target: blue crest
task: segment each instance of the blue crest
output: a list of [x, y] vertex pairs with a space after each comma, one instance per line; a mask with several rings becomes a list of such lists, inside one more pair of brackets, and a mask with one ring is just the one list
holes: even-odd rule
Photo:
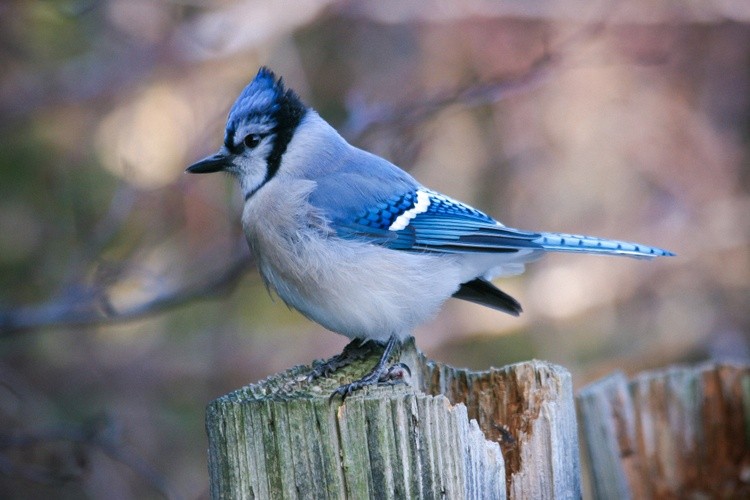
[[292, 90], [285, 88], [282, 78], [277, 78], [273, 71], [264, 66], [260, 68], [256, 76], [242, 91], [229, 112], [225, 137], [225, 145], [231, 149], [236, 131], [243, 122], [254, 121], [261, 123], [269, 123], [275, 128], [288, 127], [291, 121], [296, 126], [305, 108], [299, 98]]

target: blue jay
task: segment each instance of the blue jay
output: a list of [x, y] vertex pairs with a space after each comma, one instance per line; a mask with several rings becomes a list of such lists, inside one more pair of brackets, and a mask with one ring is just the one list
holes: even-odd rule
[[222, 148], [218, 152], [186, 168], [188, 173], [228, 172], [238, 180], [245, 200], [242, 218], [243, 229], [264, 281], [285, 303], [325, 327], [353, 340], [343, 353], [314, 368], [311, 378], [323, 376], [350, 362], [354, 343], [385, 344], [385, 350], [373, 370], [362, 378], [342, 386], [333, 393], [344, 397], [361, 387], [389, 380], [391, 354], [416, 326], [433, 317], [448, 298], [456, 297], [518, 316], [521, 304], [489, 282], [495, 277], [522, 273], [524, 264], [549, 251], [608, 254], [645, 258], [674, 255], [666, 250], [639, 244], [578, 235], [518, 230], [505, 226], [478, 210], [424, 186], [407, 173], [386, 160], [348, 144], [317, 112], [310, 108], [270, 70], [263, 67], [241, 93], [229, 112]]

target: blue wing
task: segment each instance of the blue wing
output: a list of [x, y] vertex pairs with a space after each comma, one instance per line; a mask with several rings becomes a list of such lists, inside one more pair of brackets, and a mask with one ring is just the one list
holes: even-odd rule
[[338, 235], [345, 238], [359, 238], [397, 250], [408, 251], [451, 253], [479, 252], [484, 253], [513, 253], [522, 249], [615, 254], [647, 258], [673, 254], [662, 249], [621, 241], [578, 235], [525, 231], [506, 227], [482, 212], [439, 193], [420, 187], [415, 187], [395, 196], [388, 197], [354, 213], [334, 218], [333, 227]]
[[522, 248], [541, 248], [534, 241], [542, 234], [506, 228], [487, 215], [469, 206], [433, 191], [419, 187], [389, 198], [361, 210], [351, 217], [334, 221], [334, 228], [339, 236], [347, 238], [364, 238], [381, 245], [397, 250], [447, 253], [464, 252], [490, 252], [495, 253], [514, 252]]

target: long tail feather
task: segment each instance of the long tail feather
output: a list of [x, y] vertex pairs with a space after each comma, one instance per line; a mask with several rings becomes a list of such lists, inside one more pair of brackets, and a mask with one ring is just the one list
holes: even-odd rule
[[540, 233], [540, 237], [532, 241], [547, 250], [567, 252], [597, 253], [623, 255], [638, 258], [651, 258], [665, 256], [675, 256], [672, 252], [660, 248], [634, 243], [588, 236], [559, 233]]

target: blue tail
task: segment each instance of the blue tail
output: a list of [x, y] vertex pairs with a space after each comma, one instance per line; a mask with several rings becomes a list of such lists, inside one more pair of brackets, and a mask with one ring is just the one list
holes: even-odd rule
[[674, 256], [675, 254], [666, 250], [635, 243], [588, 236], [559, 233], [538, 233], [541, 235], [532, 242], [540, 245], [544, 250], [567, 252], [595, 253], [623, 255], [638, 258], [651, 258], [665, 256]]

